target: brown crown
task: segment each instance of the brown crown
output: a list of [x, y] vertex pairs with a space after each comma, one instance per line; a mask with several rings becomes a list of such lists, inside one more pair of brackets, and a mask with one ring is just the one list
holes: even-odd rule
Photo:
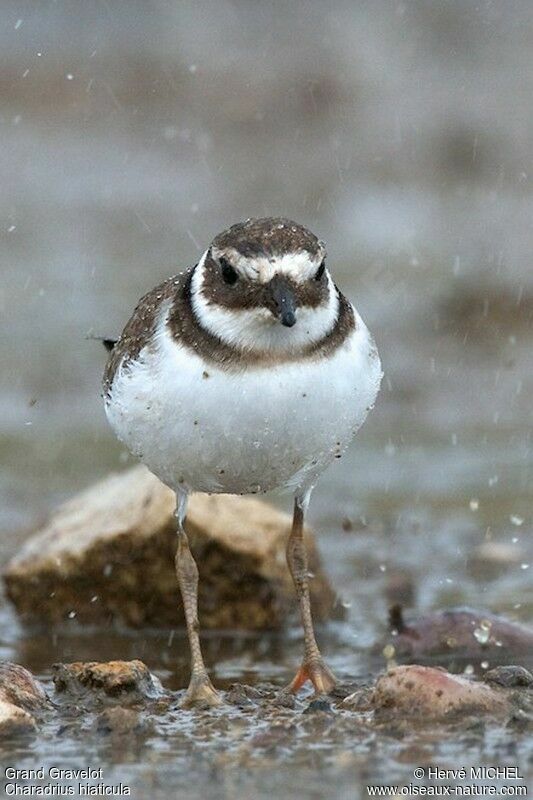
[[307, 251], [312, 256], [316, 256], [320, 253], [324, 253], [324, 247], [321, 241], [305, 227], [291, 220], [280, 217], [268, 217], [257, 219], [251, 219], [235, 224], [215, 237], [212, 244], [216, 248], [221, 250], [234, 249], [245, 257], [253, 257], [258, 255], [277, 256], [292, 252]]

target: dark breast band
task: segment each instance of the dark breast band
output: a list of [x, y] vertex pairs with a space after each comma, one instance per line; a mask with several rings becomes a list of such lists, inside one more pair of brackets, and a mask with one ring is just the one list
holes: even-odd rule
[[167, 301], [171, 302], [167, 323], [169, 332], [177, 342], [186, 347], [210, 364], [229, 371], [251, 368], [265, 368], [285, 363], [293, 363], [300, 360], [317, 360], [329, 356], [344, 343], [356, 326], [353, 308], [341, 292], [335, 287], [339, 300], [339, 309], [337, 319], [331, 331], [321, 339], [290, 353], [282, 353], [267, 351], [244, 351], [224, 342], [201, 325], [194, 312], [191, 301], [191, 282], [195, 266], [164, 282], [145, 295], [139, 302], [110, 356], [105, 370], [103, 383], [105, 395], [109, 395], [115, 374], [119, 366], [135, 360], [143, 348], [149, 344], [153, 337], [162, 305]]

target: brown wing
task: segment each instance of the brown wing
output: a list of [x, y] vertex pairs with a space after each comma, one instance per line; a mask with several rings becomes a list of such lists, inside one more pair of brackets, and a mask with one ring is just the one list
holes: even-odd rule
[[115, 374], [120, 364], [134, 360], [149, 341], [154, 332], [157, 318], [161, 305], [166, 300], [171, 299], [182, 292], [190, 275], [191, 268], [179, 274], [168, 279], [153, 289], [142, 297], [112, 350], [104, 371], [103, 382], [104, 395], [108, 395], [112, 385]]

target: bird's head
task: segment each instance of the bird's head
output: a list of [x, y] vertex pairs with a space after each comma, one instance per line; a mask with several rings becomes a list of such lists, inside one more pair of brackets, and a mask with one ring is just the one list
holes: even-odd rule
[[199, 322], [226, 343], [249, 349], [291, 351], [321, 339], [333, 327], [338, 313], [338, 294], [326, 267], [324, 244], [302, 225], [282, 218], [247, 219], [216, 236], [195, 270], [192, 283], [192, 304]]

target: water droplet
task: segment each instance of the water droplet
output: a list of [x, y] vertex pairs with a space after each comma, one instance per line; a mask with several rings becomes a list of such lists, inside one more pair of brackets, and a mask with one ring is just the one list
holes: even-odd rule
[[525, 520], [521, 517], [516, 515], [510, 515], [510, 520], [512, 524], [519, 527], [519, 526], [523, 525], [524, 521]]
[[473, 511], [477, 511], [479, 508], [479, 500], [476, 498], [472, 498], [469, 503], [470, 510]]
[[388, 661], [392, 659], [395, 655], [395, 646], [389, 643], [383, 649], [383, 655]]
[[487, 620], [482, 620], [479, 627], [474, 630], [473, 634], [476, 640], [481, 644], [485, 644], [489, 641], [491, 628], [491, 623]]

